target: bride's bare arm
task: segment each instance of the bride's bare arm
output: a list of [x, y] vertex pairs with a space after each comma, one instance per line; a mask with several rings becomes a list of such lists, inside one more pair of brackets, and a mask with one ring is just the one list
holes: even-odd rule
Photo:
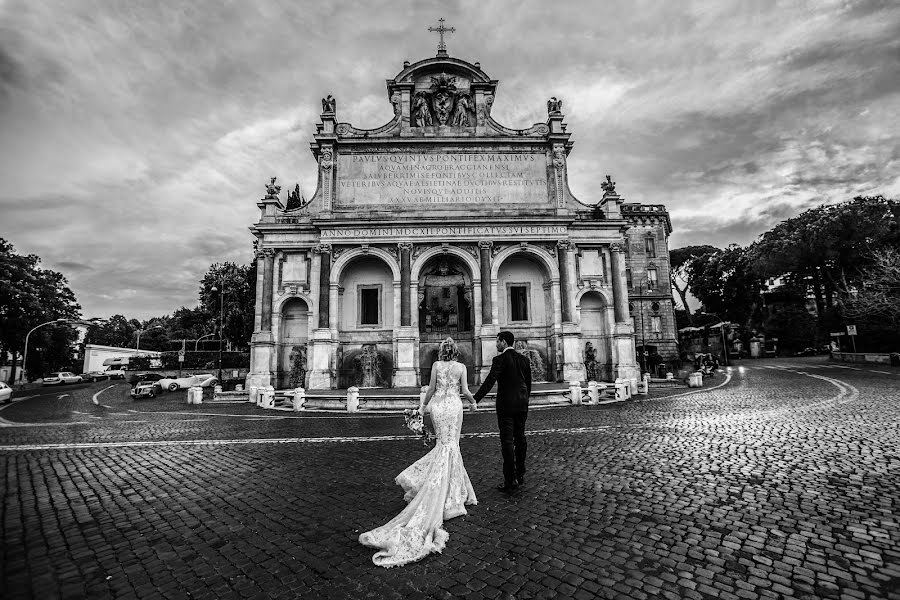
[[469, 401], [474, 410], [477, 406], [476, 402], [472, 394], [468, 388], [467, 381], [467, 369], [465, 365], [461, 363], [462, 365], [462, 370], [460, 376], [460, 386], [461, 394]]
[[424, 398], [424, 400], [420, 401], [419, 410], [420, 414], [424, 414], [424, 409], [433, 396], [435, 392], [436, 388], [436, 364], [433, 364], [431, 370], [430, 383], [428, 389]]

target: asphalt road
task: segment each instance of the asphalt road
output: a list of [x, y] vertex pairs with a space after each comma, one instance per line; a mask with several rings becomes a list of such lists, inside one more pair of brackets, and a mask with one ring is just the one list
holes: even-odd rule
[[444, 523], [450, 537], [445, 552], [406, 567], [384, 570], [371, 564], [371, 550], [356, 543], [359, 532], [384, 523], [403, 508], [402, 496], [392, 477], [428, 450], [405, 432], [399, 415], [358, 415], [265, 411], [247, 403], [186, 405], [183, 391], [144, 401], [131, 401], [124, 383], [102, 382], [27, 391], [0, 409], [0, 460], [4, 464], [2, 597], [13, 598], [900, 598], [900, 368], [834, 365], [821, 358], [745, 361], [697, 391], [673, 391], [628, 403], [533, 410], [529, 418], [529, 467], [526, 486], [511, 498], [493, 489], [501, 477], [496, 421], [492, 413], [466, 413], [460, 450], [480, 501], [467, 515]]

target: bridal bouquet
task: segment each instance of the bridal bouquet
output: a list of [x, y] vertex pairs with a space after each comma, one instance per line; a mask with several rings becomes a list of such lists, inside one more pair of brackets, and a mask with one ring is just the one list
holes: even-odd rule
[[431, 426], [425, 422], [422, 414], [416, 409], [406, 409], [403, 414], [406, 427], [415, 434], [421, 437], [424, 446], [430, 446], [436, 438], [435, 434]]

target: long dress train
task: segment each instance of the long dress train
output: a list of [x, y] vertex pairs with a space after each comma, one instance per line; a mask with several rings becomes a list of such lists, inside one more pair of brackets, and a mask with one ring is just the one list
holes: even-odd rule
[[436, 362], [432, 368], [437, 369], [436, 391], [429, 405], [437, 440], [434, 449], [408, 467], [394, 479], [405, 490], [404, 499], [408, 504], [403, 511], [385, 525], [359, 535], [359, 543], [380, 550], [372, 558], [376, 565], [386, 567], [398, 566], [419, 560], [432, 552], [442, 552], [449, 536], [442, 526], [444, 520], [467, 514], [465, 506], [478, 504], [475, 492], [463, 464], [459, 443], [463, 414], [459, 383], [462, 365], [455, 362]]

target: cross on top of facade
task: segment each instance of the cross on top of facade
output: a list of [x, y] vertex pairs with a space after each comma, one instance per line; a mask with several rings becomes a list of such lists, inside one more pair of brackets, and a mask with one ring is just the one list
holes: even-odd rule
[[446, 47], [444, 40], [444, 32], [450, 33], [455, 32], [455, 27], [446, 28], [444, 25], [444, 18], [439, 18], [439, 27], [429, 27], [429, 31], [434, 32], [438, 32], [440, 37], [437, 56], [447, 56]]

